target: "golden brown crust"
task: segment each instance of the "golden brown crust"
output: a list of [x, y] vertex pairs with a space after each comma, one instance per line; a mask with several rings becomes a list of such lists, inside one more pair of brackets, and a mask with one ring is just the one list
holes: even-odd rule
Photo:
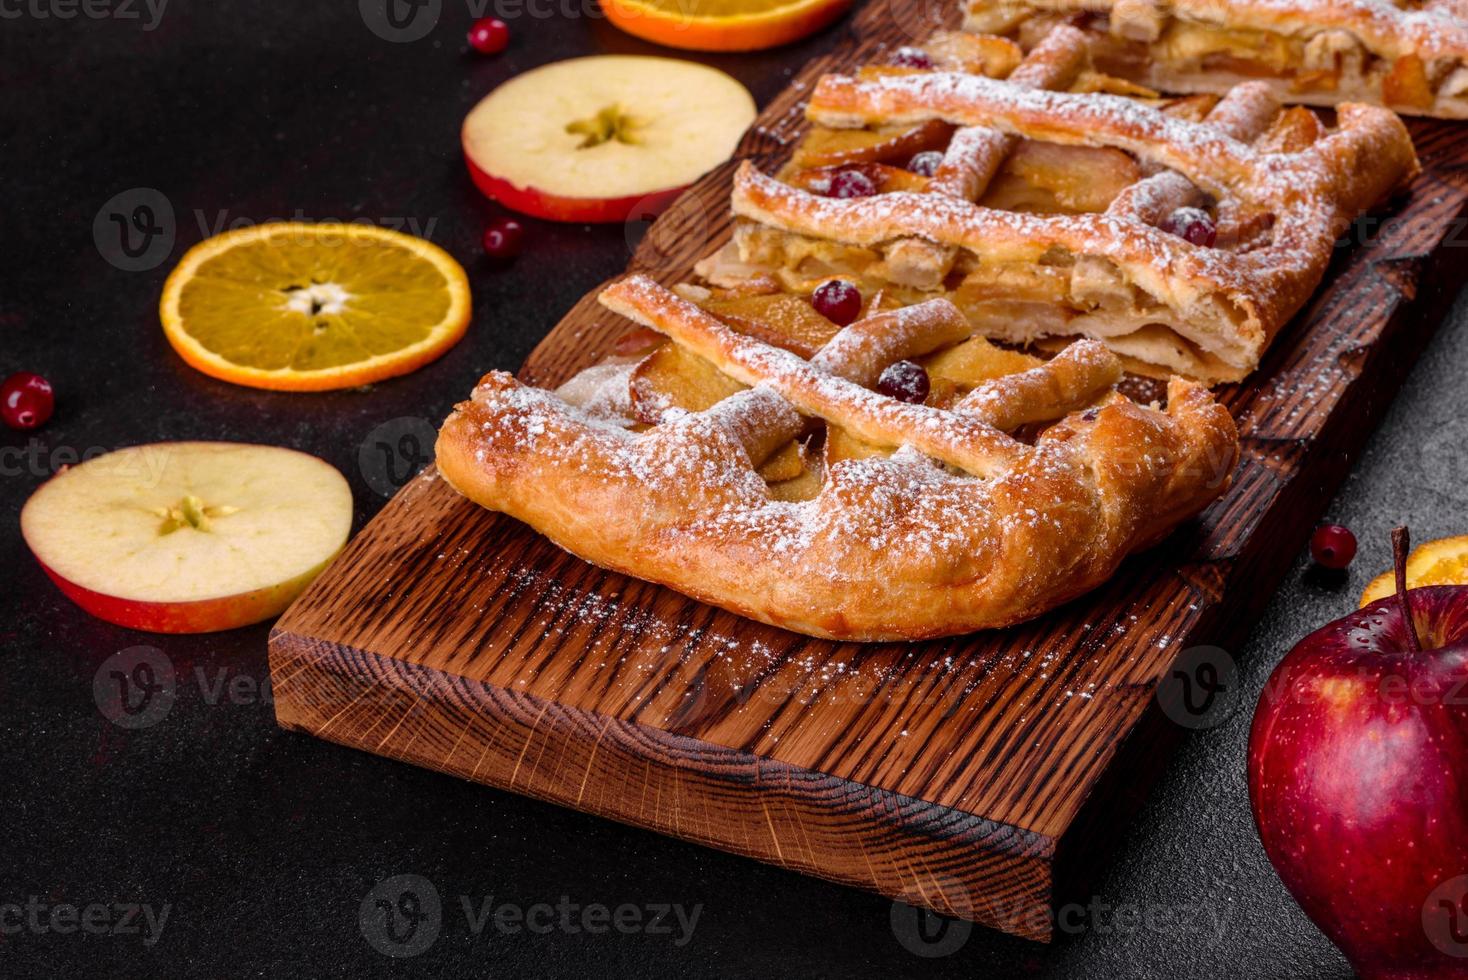
[[[844, 127], [943, 120], [956, 125], [1058, 144], [1122, 149], [1164, 174], [1138, 185], [1105, 214], [1037, 215], [986, 208], [949, 195], [902, 192], [846, 200], [817, 196], [760, 174], [746, 162], [734, 178], [733, 210], [751, 223], [735, 230], [742, 260], [751, 263], [790, 261], [780, 251], [792, 242], [762, 236], [761, 228], [865, 249], [876, 260], [891, 242], [915, 239], [966, 250], [993, 267], [1049, 261], [1057, 248], [1075, 265], [1068, 284], [1077, 307], [1085, 308], [1084, 291], [1111, 283], [1132, 298], [1130, 342], [1151, 341], [1141, 325], [1159, 324], [1173, 331], [1187, 348], [1187, 374], [1209, 383], [1240, 380], [1253, 370], [1271, 339], [1312, 294], [1328, 265], [1338, 236], [1357, 215], [1418, 173], [1410, 137], [1397, 116], [1375, 106], [1341, 105], [1338, 128], [1296, 153], [1266, 153], [1244, 141], [1259, 135], [1270, 99], [1254, 85], [1225, 101], [1217, 118], [1196, 124], [1122, 97], [1036, 91], [1004, 81], [949, 72], [862, 78], [826, 75], [812, 93], [807, 114], [820, 125]], [[1154, 226], [1157, 199], [1180, 193], [1184, 189], [1205, 192], [1217, 200], [1219, 217], [1268, 217], [1267, 241], [1240, 251], [1195, 246]], [[1121, 354], [1135, 352], [1104, 336]]]
[[[1083, 0], [980, 0], [969, 5], [969, 29], [997, 33], [1023, 32], [1026, 20], [1045, 21], [1076, 14], [1106, 15], [1107, 21], [1090, 27], [1103, 59], [1112, 39], [1126, 56], [1115, 58], [1107, 68], [1168, 92], [1224, 91], [1245, 77], [1228, 69], [1232, 51], [1247, 62], [1256, 50], [1274, 50], [1280, 77], [1274, 87], [1283, 101], [1332, 106], [1342, 101], [1370, 101], [1410, 114], [1468, 118], [1468, 75], [1448, 81], [1468, 63], [1468, 21], [1460, 5], [1452, 2], [1394, 4], [1381, 0]], [[1408, 96], [1391, 80], [1394, 68], [1406, 58], [1421, 66], [1429, 88], [1421, 99]], [[1207, 30], [1218, 30], [1220, 64], [1202, 63], [1200, 51], [1207, 52]]]
[[[1039, 369], [999, 380], [963, 414], [900, 405], [844, 379], [871, 376], [864, 343], [836, 338], [815, 364], [737, 334], [703, 311], [638, 275], [605, 290], [605, 304], [695, 349], [754, 386], [698, 414], [682, 414], [640, 434], [581, 411], [543, 390], [527, 387], [504, 373], [489, 374], [443, 425], [436, 449], [440, 473], [470, 499], [520, 519], [590, 562], [660, 583], [752, 618], [816, 636], [855, 640], [918, 639], [1011, 624], [1038, 614], [1103, 582], [1128, 553], [1156, 539], [1223, 492], [1238, 457], [1237, 432], [1227, 412], [1198, 385], [1175, 379], [1165, 413], [1112, 397], [1082, 414], [1067, 415], [1029, 447], [983, 422], [1049, 416], [1086, 401], [1120, 372], [1114, 358], [1097, 344], [1083, 344]], [[798, 425], [795, 405], [852, 428], [869, 440], [932, 450], [967, 472], [954, 472], [907, 448], [891, 456], [842, 461], [832, 466], [818, 497], [801, 503], [777, 502], [753, 468], [752, 454]], [[953, 341], [957, 312], [942, 300], [903, 310], [883, 326], [885, 355], [909, 356]]]

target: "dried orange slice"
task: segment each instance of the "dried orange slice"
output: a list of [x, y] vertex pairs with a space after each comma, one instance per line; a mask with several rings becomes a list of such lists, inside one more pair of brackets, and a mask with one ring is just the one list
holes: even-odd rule
[[159, 308], [168, 341], [187, 363], [206, 374], [241, 385], [278, 390], [315, 391], [357, 386], [404, 374], [436, 359], [464, 335], [470, 316], [470, 291], [464, 270], [448, 253], [422, 239], [375, 226], [355, 224], [270, 223], [228, 232], [205, 240], [188, 251], [167, 280]]
[[[1408, 589], [1437, 585], [1468, 585], [1468, 536], [1458, 536], [1425, 543], [1412, 550], [1406, 565]], [[1379, 576], [1368, 585], [1361, 599], [1362, 607], [1395, 593], [1395, 580], [1393, 571]]]
[[851, 5], [851, 0], [602, 0], [602, 7], [611, 22], [626, 32], [660, 44], [683, 49], [718, 51], [742, 51], [768, 48], [791, 42], [818, 31], [842, 16]]

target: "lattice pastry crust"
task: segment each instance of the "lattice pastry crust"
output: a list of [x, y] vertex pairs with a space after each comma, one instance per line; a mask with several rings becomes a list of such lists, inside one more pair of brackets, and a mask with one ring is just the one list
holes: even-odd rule
[[1058, 23], [1078, 24], [1087, 32], [1097, 64], [1102, 70], [1169, 92], [1224, 92], [1241, 81], [1262, 80], [1283, 101], [1325, 106], [1351, 101], [1384, 105], [1405, 114], [1468, 119], [1468, 5], [1459, 0], [1229, 0], [978, 0], [967, 7], [967, 28], [1036, 42]]
[[[1035, 616], [1105, 581], [1126, 555], [1157, 540], [1224, 491], [1238, 457], [1237, 431], [1227, 412], [1198, 384], [1175, 378], [1165, 411], [1137, 405], [1113, 391], [1123, 371], [1117, 358], [1097, 342], [1079, 341], [1048, 362], [980, 384], [946, 408], [900, 402], [869, 390], [886, 364], [947, 349], [966, 340], [973, 327], [942, 298], [868, 316], [840, 330], [809, 359], [761, 342], [640, 275], [605, 289], [602, 305], [666, 336], [747, 387], [701, 412], [668, 411], [659, 424], [641, 431], [615, 406], [627, 376], [593, 367], [555, 393], [523, 385], [504, 372], [490, 373], [444, 423], [436, 448], [438, 471], [467, 498], [526, 522], [566, 549], [593, 563], [661, 584], [740, 614], [810, 635], [851, 640], [918, 639], [1010, 624]], [[808, 428], [819, 419], [887, 452], [833, 464], [810, 499], [778, 500], [756, 467]], [[1005, 433], [1025, 425], [1047, 425], [1032, 445]]]
[[[811, 94], [806, 115], [825, 131], [942, 123], [956, 127], [937, 174], [920, 187], [845, 199], [824, 195], [787, 173], [767, 177], [746, 162], [735, 176], [732, 206], [737, 219], [732, 244], [697, 267], [704, 280], [722, 285], [772, 275], [788, 289], [805, 293], [825, 277], [840, 276], [911, 299], [940, 295], [951, 299], [986, 336], [1022, 345], [1090, 335], [1126, 358], [1128, 369], [1163, 377], [1176, 373], [1212, 384], [1241, 380], [1255, 369], [1271, 340], [1314, 292], [1348, 223], [1419, 171], [1410, 138], [1397, 115], [1375, 106], [1342, 104], [1333, 132], [1302, 108], [1282, 112], [1266, 84], [1238, 85], [1214, 105], [1152, 104], [1116, 95], [1070, 90], [1084, 67], [1085, 38], [1071, 27], [1054, 30], [1006, 80], [950, 71], [865, 72], [859, 77], [825, 75]], [[983, 206], [984, 195], [1008, 155], [1048, 147], [1115, 154], [1135, 169], [1135, 180], [1095, 213], [1035, 213]], [[1213, 247], [1197, 246], [1157, 226], [1181, 208], [1207, 208], [1219, 232]]]

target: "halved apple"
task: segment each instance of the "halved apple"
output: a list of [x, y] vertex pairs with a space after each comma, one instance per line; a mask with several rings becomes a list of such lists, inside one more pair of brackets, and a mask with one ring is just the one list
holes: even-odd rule
[[462, 143], [472, 180], [488, 196], [524, 214], [565, 222], [615, 222], [627, 220], [634, 208], [648, 215], [668, 206], [683, 188], [728, 158], [756, 113], [751, 94], [733, 78], [714, 69], [679, 60], [639, 56], [595, 56], [553, 63], [520, 75], [497, 88], [470, 112], [462, 128]]
[[121, 449], [62, 471], [32, 494], [20, 514], [23, 537], [45, 572], [72, 601], [97, 617], [129, 628], [168, 633], [212, 632], [259, 622], [281, 613], [341, 549], [350, 531], [353, 507], [348, 483], [334, 467], [306, 453], [275, 447], [219, 442], [170, 442]]

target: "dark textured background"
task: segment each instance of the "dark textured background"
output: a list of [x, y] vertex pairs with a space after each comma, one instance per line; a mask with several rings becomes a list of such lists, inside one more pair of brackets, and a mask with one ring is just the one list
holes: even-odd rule
[[[1, 371], [39, 370], [57, 385], [58, 413], [40, 433], [0, 435], [0, 511], [5, 610], [0, 626], [0, 902], [170, 904], [169, 920], [155, 945], [135, 935], [0, 933], [0, 976], [356, 976], [418, 972], [445, 975], [1129, 977], [1349, 977], [1344, 961], [1288, 900], [1259, 847], [1248, 814], [1243, 765], [1249, 711], [1268, 671], [1301, 634], [1350, 609], [1365, 580], [1386, 565], [1388, 527], [1408, 519], [1421, 539], [1465, 531], [1468, 489], [1462, 378], [1468, 374], [1468, 311], [1461, 307], [1439, 334], [1329, 513], [1361, 534], [1364, 552], [1346, 581], [1323, 580], [1298, 562], [1242, 650], [1242, 705], [1222, 727], [1189, 736], [1138, 821], [1118, 832], [1088, 926], [1048, 948], [962, 925], [927, 947], [903, 910], [872, 896], [277, 730], [267, 695], [266, 626], [206, 637], [149, 637], [94, 622], [65, 601], [30, 560], [16, 530], [19, 506], [48, 473], [86, 450], [177, 438], [246, 440], [291, 445], [328, 458], [352, 480], [360, 524], [383, 503], [358, 466], [358, 449], [375, 426], [399, 418], [439, 420], [486, 368], [513, 368], [577, 297], [627, 263], [629, 230], [528, 223], [525, 255], [503, 270], [479, 258], [478, 234], [497, 208], [477, 196], [461, 165], [457, 127], [470, 106], [502, 79], [542, 63], [591, 52], [664, 53], [607, 26], [587, 0], [516, 4], [511, 50], [496, 59], [467, 54], [462, 38], [480, 0], [444, 0], [438, 25], [421, 41], [391, 44], [370, 32], [354, 2], [170, 2], [153, 31], [145, 5], [93, 0], [95, 19], [63, 0], [0, 2], [0, 291]], [[476, 310], [469, 336], [437, 364], [371, 391], [312, 396], [259, 393], [214, 381], [187, 368], [166, 345], [154, 312], [163, 278], [182, 250], [222, 225], [294, 217], [405, 222], [455, 254], [470, 271]], [[576, 903], [703, 906], [691, 942], [664, 935], [472, 934], [458, 898], [528, 906], [565, 897]], [[178, 674], [177, 703], [156, 726], [131, 732], [107, 722], [94, 703], [92, 679], [107, 656], [142, 642], [163, 649]], [[363, 939], [358, 908], [377, 881], [401, 873], [428, 878], [445, 902], [440, 938], [419, 958], [393, 961]], [[148, 270], [125, 272], [105, 260], [92, 224], [111, 197], [138, 187], [158, 190], [174, 210], [175, 244]], [[841, 39], [840, 26], [802, 46], [708, 60], [745, 81], [762, 105], [809, 55]]]

